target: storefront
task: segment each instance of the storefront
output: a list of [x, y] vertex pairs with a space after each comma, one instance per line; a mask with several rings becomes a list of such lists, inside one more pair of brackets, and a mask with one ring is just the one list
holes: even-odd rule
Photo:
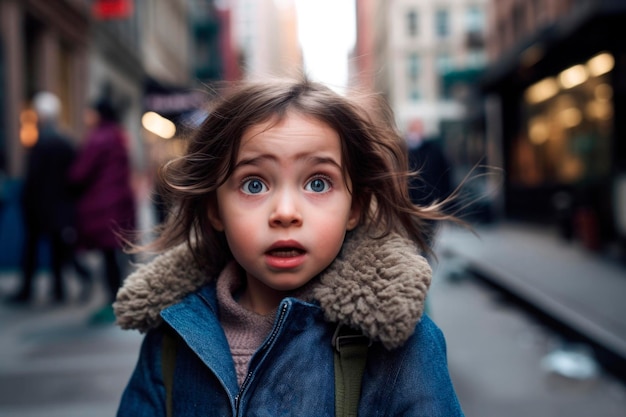
[[626, 37], [620, 27], [626, 24], [625, 10], [603, 13], [599, 10], [583, 19], [561, 22], [538, 34], [513, 56], [490, 69], [483, 83], [488, 96], [496, 96], [499, 104], [498, 111], [499, 135], [489, 138], [501, 150], [503, 167], [506, 173], [503, 197], [506, 217], [527, 221], [539, 222], [553, 226], [567, 239], [578, 239], [590, 249], [600, 249], [604, 244], [621, 239], [619, 203], [619, 180], [626, 171], [626, 142], [620, 139], [626, 134]]

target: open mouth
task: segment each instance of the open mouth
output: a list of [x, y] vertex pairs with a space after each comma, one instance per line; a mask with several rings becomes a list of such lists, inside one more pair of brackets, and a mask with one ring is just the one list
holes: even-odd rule
[[286, 247], [284, 248], [280, 248], [272, 249], [266, 253], [270, 256], [284, 258], [295, 257], [301, 255], [305, 253], [305, 251], [299, 248], [290, 248]]

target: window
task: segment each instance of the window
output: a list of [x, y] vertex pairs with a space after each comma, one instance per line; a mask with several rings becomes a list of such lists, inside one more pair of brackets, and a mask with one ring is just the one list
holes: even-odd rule
[[453, 59], [449, 53], [439, 53], [436, 58], [436, 64], [437, 70], [439, 74], [444, 74], [451, 71], [453, 68]]
[[409, 100], [414, 102], [419, 100], [421, 98], [421, 94], [419, 86], [420, 82], [420, 75], [422, 70], [421, 66], [422, 66], [421, 58], [419, 54], [415, 52], [408, 54], [406, 65], [408, 83], [408, 87], [407, 91]]
[[467, 66], [471, 68], [480, 68], [486, 66], [487, 61], [486, 52], [482, 49], [473, 49], [468, 51], [467, 60]]
[[419, 89], [419, 87], [417, 83], [411, 83], [409, 87], [408, 93], [409, 97], [408, 97], [411, 102], [416, 102], [420, 100], [421, 98], [421, 93]]
[[414, 37], [418, 35], [418, 15], [416, 11], [415, 10], [411, 10], [406, 13], [407, 32], [410, 37]]
[[407, 68], [408, 78], [411, 80], [416, 81], [419, 77], [421, 70], [421, 60], [419, 54], [415, 53], [410, 53], [407, 58]]
[[435, 14], [435, 27], [436, 35], [441, 38], [447, 37], [450, 33], [449, 22], [449, 14], [448, 10], [444, 9], [438, 9]]
[[525, 94], [527, 98], [521, 102], [521, 128], [513, 144], [511, 156], [512, 162], [510, 176], [513, 183], [529, 187], [536, 187], [548, 184], [600, 184], [611, 176], [611, 139], [613, 135], [614, 117], [613, 103], [611, 99], [613, 92], [609, 75], [603, 74], [598, 76], [588, 78], [581, 84], [565, 89], [556, 84], [552, 95], [544, 97], [541, 101], [528, 99], [531, 95], [529, 90], [535, 88], [536, 84], [530, 87]]
[[483, 10], [477, 6], [469, 6], [466, 12], [466, 21], [465, 23], [467, 32], [472, 33], [483, 33], [485, 26], [485, 19]]

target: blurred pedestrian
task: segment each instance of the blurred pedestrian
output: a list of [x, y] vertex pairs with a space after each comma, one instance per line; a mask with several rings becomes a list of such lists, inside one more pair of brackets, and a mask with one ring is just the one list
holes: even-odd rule
[[[61, 111], [61, 103], [58, 97], [49, 92], [40, 92], [34, 96], [33, 105], [37, 117], [38, 134], [36, 143], [29, 151], [27, 158], [26, 171], [22, 195], [22, 204], [25, 234], [22, 262], [22, 279], [20, 291], [9, 300], [25, 304], [31, 300], [33, 289], [33, 278], [36, 272], [41, 255], [38, 250], [43, 239], [47, 240], [50, 250], [50, 262], [53, 278], [53, 297], [56, 302], [63, 302], [66, 298], [63, 276], [63, 270], [73, 258], [73, 250], [76, 240], [76, 233], [74, 222], [74, 200], [67, 179], [68, 172], [75, 157], [75, 150], [69, 137], [59, 130], [58, 121]], [[83, 281], [84, 288], [90, 288], [90, 278], [84, 269], [76, 268]]]
[[70, 171], [70, 179], [80, 195], [77, 206], [77, 221], [78, 241], [81, 248], [97, 251], [102, 255], [107, 291], [107, 301], [104, 307], [94, 314], [91, 322], [111, 322], [115, 320], [111, 305], [121, 284], [123, 271], [122, 261], [123, 233], [135, 228], [135, 200], [131, 184], [131, 167], [126, 133], [118, 121], [117, 111], [109, 99], [100, 99], [85, 110], [85, 121], [88, 131], [75, 162]]
[[[452, 193], [451, 167], [440, 146], [433, 139], [427, 139], [424, 135], [422, 124], [420, 120], [413, 120], [410, 124], [406, 134], [406, 138], [408, 150], [409, 168], [419, 174], [410, 178], [409, 185], [409, 193], [411, 201], [415, 204], [422, 206], [428, 206], [434, 203], [445, 201]], [[428, 229], [427, 231], [429, 244], [433, 246], [436, 233], [436, 224], [433, 220], [427, 222]]]

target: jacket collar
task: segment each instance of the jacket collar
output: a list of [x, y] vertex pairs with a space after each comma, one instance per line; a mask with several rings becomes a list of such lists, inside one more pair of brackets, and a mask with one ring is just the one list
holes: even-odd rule
[[[431, 268], [411, 241], [395, 233], [379, 239], [371, 238], [363, 227], [347, 233], [342, 251], [332, 264], [308, 285], [306, 293], [311, 299], [318, 302], [328, 321], [345, 324], [361, 331], [373, 340], [380, 341], [388, 350], [402, 345], [412, 334], [423, 313], [425, 297], [431, 281]], [[117, 322], [123, 329], [134, 329], [144, 332], [156, 327], [163, 321], [159, 313], [165, 308], [179, 302], [187, 295], [216, 278], [196, 262], [187, 246], [183, 244], [160, 255], [149, 263], [141, 266], [125, 280], [113, 306], [117, 317]]]

